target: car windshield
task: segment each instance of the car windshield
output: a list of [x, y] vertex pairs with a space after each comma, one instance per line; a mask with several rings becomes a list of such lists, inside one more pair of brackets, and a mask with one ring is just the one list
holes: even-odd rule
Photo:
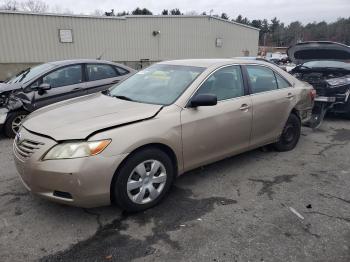
[[144, 103], [164, 105], [169, 105], [173, 103], [186, 89], [206, 68], [199, 67], [176, 65], [157, 64], [150, 67], [137, 73], [118, 85], [112, 87], [109, 92], [109, 95], [115, 97], [122, 99]]
[[340, 61], [325, 60], [322, 60], [318, 61], [310, 61], [303, 64], [302, 66], [304, 66], [308, 68], [325, 68], [323, 67], [332, 68], [343, 68], [347, 70], [350, 70], [350, 63], [348, 63]]
[[30, 68], [29, 68], [21, 72], [14, 77], [7, 81], [6, 83], [12, 84], [15, 83], [22, 83], [24, 84], [30, 81], [36, 77], [37, 76], [55, 67], [53, 66], [55, 65], [48, 63], [44, 64], [43, 64]]

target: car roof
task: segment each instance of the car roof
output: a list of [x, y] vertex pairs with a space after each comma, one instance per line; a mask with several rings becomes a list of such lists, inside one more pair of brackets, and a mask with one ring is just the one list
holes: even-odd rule
[[110, 61], [94, 59], [72, 59], [70, 60], [64, 60], [48, 62], [50, 64], [52, 64], [58, 66], [73, 64], [78, 63], [93, 63], [113, 64], [117, 64]]
[[173, 60], [161, 62], [159, 64], [180, 65], [187, 66], [191, 66], [202, 67], [207, 68], [215, 66], [219, 66], [233, 64], [250, 64], [254, 63], [255, 64], [262, 64], [266, 65], [266, 64], [270, 65], [269, 63], [262, 61], [258, 60], [246, 59], [185, 59], [183, 60]]

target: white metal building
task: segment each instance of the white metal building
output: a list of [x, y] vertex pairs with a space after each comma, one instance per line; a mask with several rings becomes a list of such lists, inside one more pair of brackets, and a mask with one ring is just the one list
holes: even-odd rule
[[2, 12], [0, 14], [0, 79], [5, 78], [21, 68], [33, 64], [56, 60], [79, 58], [96, 58], [102, 56], [102, 59], [125, 63], [137, 68], [142, 63], [149, 63], [163, 60], [189, 58], [219, 58], [248, 55], [257, 55], [259, 29], [209, 16], [142, 16], [108, 17], [80, 16], [52, 14], [37, 14], [17, 12]]

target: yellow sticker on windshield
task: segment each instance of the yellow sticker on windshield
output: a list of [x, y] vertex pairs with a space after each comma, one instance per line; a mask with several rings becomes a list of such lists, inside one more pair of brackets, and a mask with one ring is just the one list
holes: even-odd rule
[[168, 80], [169, 78], [169, 76], [167, 72], [161, 71], [154, 71], [151, 75], [152, 78], [164, 80]]

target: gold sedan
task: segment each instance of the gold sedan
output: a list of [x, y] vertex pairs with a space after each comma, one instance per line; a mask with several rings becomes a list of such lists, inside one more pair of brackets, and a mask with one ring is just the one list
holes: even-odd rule
[[105, 92], [65, 101], [37, 110], [26, 118], [14, 142], [14, 153], [16, 166], [24, 184], [32, 193], [57, 202], [84, 207], [96, 207], [114, 202], [127, 211], [137, 211], [149, 208], [157, 204], [168, 192], [175, 177], [195, 168], [259, 147], [270, 144], [278, 151], [292, 150], [298, 143], [302, 123], [310, 117], [315, 92], [311, 86], [298, 80], [274, 65], [259, 61], [224, 59], [205, 59], [201, 60], [182, 60], [161, 62], [139, 72]]

